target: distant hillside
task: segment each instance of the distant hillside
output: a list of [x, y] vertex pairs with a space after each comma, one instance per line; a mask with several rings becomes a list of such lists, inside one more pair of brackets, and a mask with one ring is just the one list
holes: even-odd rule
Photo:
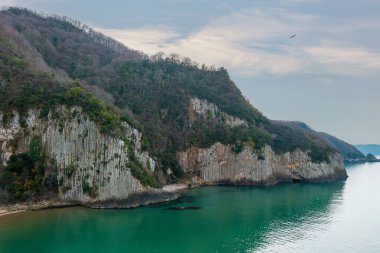
[[363, 144], [361, 145], [355, 145], [355, 147], [363, 153], [366, 154], [370, 154], [370, 153], [376, 156], [380, 156], [380, 145], [374, 144]]
[[353, 145], [352, 145], [329, 134], [320, 131], [319, 136], [328, 143], [333, 146], [337, 149], [343, 154], [345, 158], [350, 159], [357, 159], [363, 158], [366, 156], [364, 154]]
[[308, 134], [325, 142], [332, 147], [336, 149], [343, 154], [345, 160], [348, 161], [358, 159], [365, 159], [365, 155], [361, 152], [354, 146], [329, 134], [322, 132], [318, 132], [309, 127], [308, 125], [302, 122], [292, 121], [275, 121], [276, 123], [285, 125], [298, 129], [305, 131]]

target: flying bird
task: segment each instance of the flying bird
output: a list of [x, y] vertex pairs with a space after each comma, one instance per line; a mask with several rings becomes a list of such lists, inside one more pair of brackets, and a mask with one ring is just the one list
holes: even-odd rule
[[295, 34], [291, 36], [288, 38], [293, 38], [297, 35]]

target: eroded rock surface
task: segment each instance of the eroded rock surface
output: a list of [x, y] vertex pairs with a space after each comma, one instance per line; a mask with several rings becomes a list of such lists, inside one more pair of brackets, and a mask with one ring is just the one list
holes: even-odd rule
[[[59, 195], [62, 200], [74, 201], [82, 203], [103, 201], [111, 199], [126, 199], [132, 195], [148, 191], [137, 179], [132, 176], [130, 169], [126, 166], [129, 160], [127, 144], [122, 140], [101, 133], [96, 124], [83, 114], [81, 108], [77, 107], [68, 108], [63, 106], [49, 113], [47, 119], [40, 119], [38, 110], [30, 110], [23, 120], [25, 125], [21, 127], [22, 121], [18, 112], [14, 111], [13, 116], [4, 123], [4, 115], [0, 113], [0, 126], [1, 163], [5, 164], [8, 160], [12, 153], [23, 153], [28, 152], [28, 148], [32, 138], [36, 136], [41, 138], [44, 154], [56, 170], [59, 187]], [[135, 154], [143, 165], [150, 163], [151, 170], [155, 170], [156, 162], [145, 152], [141, 152], [141, 135], [137, 130], [126, 125], [126, 136], [133, 144]]]
[[242, 126], [246, 126], [248, 125], [246, 121], [234, 116], [228, 114], [220, 110], [217, 105], [216, 105], [205, 100], [194, 97], [195, 98], [191, 98], [191, 106], [190, 110], [192, 111], [192, 114], [196, 114], [204, 118], [209, 119], [220, 121], [226, 126], [231, 127]]
[[177, 152], [178, 161], [185, 172], [190, 174], [199, 181], [206, 184], [212, 184], [225, 183], [241, 185], [269, 185], [281, 182], [304, 181], [328, 181], [347, 177], [343, 162], [341, 155], [337, 153], [330, 156], [330, 161], [321, 163], [313, 163], [307, 153], [299, 150], [291, 153], [279, 154], [275, 154], [269, 146], [264, 147], [262, 154], [258, 155], [247, 146], [238, 154], [234, 153], [230, 146], [217, 143], [209, 148], [191, 148], [183, 152]]

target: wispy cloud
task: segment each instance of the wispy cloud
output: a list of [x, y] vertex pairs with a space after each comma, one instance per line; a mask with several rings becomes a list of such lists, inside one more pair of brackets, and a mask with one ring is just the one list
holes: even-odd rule
[[14, 0], [3, 0], [0, 2], [0, 6], [2, 7], [5, 6], [11, 6], [19, 4], [20, 3], [16, 3], [18, 2]]
[[282, 0], [279, 2], [287, 4], [295, 4], [310, 3], [317, 3], [321, 1], [319, 0]]
[[[291, 12], [286, 8], [252, 8], [239, 11], [233, 11], [228, 15], [212, 21], [207, 25], [188, 35], [183, 35], [166, 27], [152, 27], [136, 29], [123, 29], [125, 30], [100, 28], [96, 29], [124, 43], [129, 47], [141, 50], [151, 54], [161, 51], [170, 53], [175, 52], [193, 59], [199, 62], [217, 66], [224, 66], [244, 75], [256, 75], [261, 73], [280, 74], [285, 74], [297, 72], [314, 73], [326, 72], [341, 75], [361, 75], [380, 70], [380, 55], [368, 49], [357, 46], [348, 45], [343, 41], [336, 40], [333, 45], [324, 43], [324, 41], [334, 39], [334, 31], [338, 28], [331, 26], [327, 29], [321, 17], [317, 16]], [[352, 26], [350, 29], [367, 27], [371, 29], [377, 29], [373, 24], [363, 22], [356, 26]], [[297, 33], [297, 37], [289, 40], [289, 35]], [[345, 27], [350, 27], [348, 23]]]
[[[299, 69], [302, 65], [295, 56], [291, 54], [291, 49], [285, 44], [270, 45], [265, 42], [270, 41], [279, 40], [278, 39], [287, 41], [292, 29], [286, 24], [272, 17], [268, 16], [268, 13], [258, 9], [256, 10], [246, 10], [232, 13], [228, 16], [216, 20], [187, 36], [183, 36], [166, 28], [159, 27], [155, 28], [128, 29], [122, 30], [98, 28], [97, 30], [106, 34], [124, 43], [130, 47], [142, 50], [152, 54], [159, 51], [172, 52], [176, 52], [200, 62], [210, 65], [223, 66], [230, 68], [238, 69], [242, 73], [249, 75], [265, 72], [274, 73], [286, 73]], [[299, 19], [300, 17], [289, 17], [289, 19]], [[273, 52], [273, 47], [279, 52]]]
[[0, 6], [26, 6], [33, 7], [34, 4], [48, 4], [61, 2], [64, 0], [1, 0], [0, 2]]
[[142, 50], [146, 53], [151, 54], [157, 53], [159, 51], [164, 51], [173, 44], [177, 44], [180, 39], [180, 34], [170, 30], [170, 28], [164, 27], [143, 27], [145, 28], [133, 29], [114, 29], [96, 28], [94, 29], [109, 36], [125, 44], [130, 48]]
[[322, 66], [324, 66], [324, 71], [329, 72], [333, 71], [334, 72], [343, 75], [366, 75], [371, 73], [378, 73], [380, 70], [380, 54], [375, 53], [361, 48], [346, 48], [327, 46], [321, 46], [317, 47], [308, 47], [303, 50], [312, 57], [314, 61], [318, 62]]

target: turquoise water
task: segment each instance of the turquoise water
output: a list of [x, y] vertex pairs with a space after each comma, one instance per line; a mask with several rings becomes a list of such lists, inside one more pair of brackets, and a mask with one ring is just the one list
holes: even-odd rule
[[[356, 165], [348, 168], [349, 179], [345, 182], [307, 185], [303, 184], [283, 185], [267, 188], [239, 187], [204, 187], [187, 192], [186, 197], [177, 202], [130, 210], [93, 210], [81, 208], [71, 208], [32, 212], [27, 212], [0, 218], [0, 253], [36, 252], [40, 253], [71, 252], [92, 253], [103, 252], [319, 252], [380, 252], [380, 163]], [[201, 206], [199, 210], [172, 211], [165, 208], [179, 206]]]

